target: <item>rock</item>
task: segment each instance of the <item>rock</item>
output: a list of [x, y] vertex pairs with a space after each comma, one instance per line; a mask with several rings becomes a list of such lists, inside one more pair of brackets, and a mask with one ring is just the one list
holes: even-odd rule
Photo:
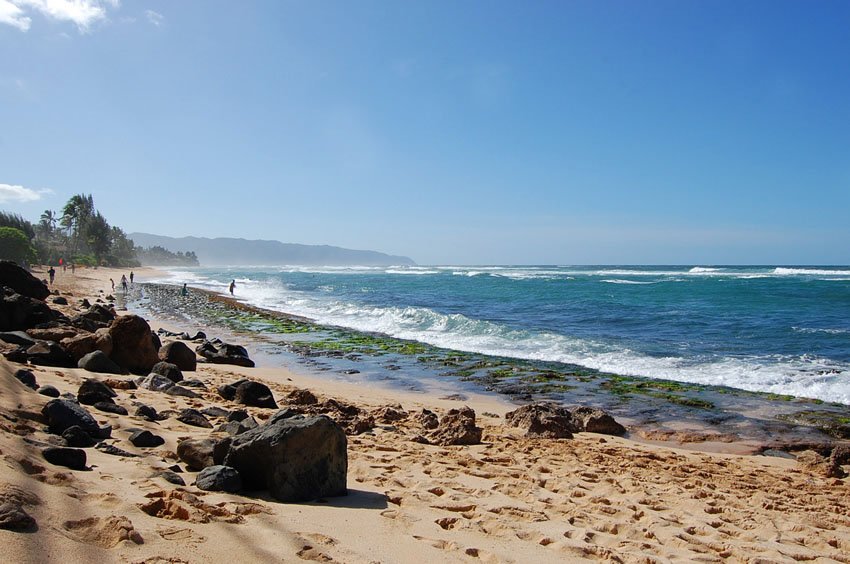
[[182, 386], [198, 388], [203, 389], [207, 388], [205, 384], [201, 381], [197, 379], [188, 379], [180, 382]]
[[579, 407], [571, 408], [570, 411], [578, 429], [582, 431], [618, 436], [622, 436], [626, 433], [626, 429], [611, 416], [601, 409], [581, 406]]
[[155, 421], [159, 420], [159, 416], [155, 408], [143, 404], [138, 407], [134, 414], [145, 419], [149, 421]]
[[152, 368], [159, 360], [150, 328], [147, 322], [139, 316], [133, 315], [123, 315], [113, 320], [109, 330], [112, 340], [113, 349], [110, 358], [123, 369], [136, 374], [149, 374]]
[[513, 411], [506, 413], [505, 418], [507, 425], [525, 430], [525, 437], [536, 438], [559, 439], [571, 439], [578, 430], [572, 414], [568, 409], [549, 403], [540, 403], [523, 406]]
[[73, 337], [62, 339], [60, 343], [70, 355], [78, 361], [88, 354], [97, 350], [101, 351], [108, 356], [112, 353], [112, 339], [108, 328], [97, 328], [94, 332], [83, 333]]
[[249, 357], [246, 349], [242, 346], [225, 343], [217, 339], [206, 341], [196, 348], [196, 352], [201, 356], [213, 363], [220, 364], [229, 364], [247, 367], [254, 367], [254, 363]]
[[161, 375], [166, 377], [175, 383], [179, 382], [183, 380], [183, 375], [180, 369], [174, 364], [162, 361], [155, 363], [151, 370], [151, 373]]
[[347, 441], [345, 433], [337, 423], [325, 416], [306, 417], [292, 414], [290, 410], [283, 410], [272, 416], [267, 423], [233, 438], [228, 452], [224, 459], [224, 465], [235, 468], [241, 476], [245, 488], [249, 490], [268, 489], [271, 495], [281, 501], [289, 502], [314, 500], [321, 497], [345, 495], [347, 491]]
[[147, 430], [140, 430], [135, 432], [129, 437], [129, 441], [136, 447], [155, 447], [160, 446], [165, 443], [165, 440], [160, 436], [154, 434]]
[[85, 451], [77, 448], [59, 447], [48, 447], [41, 451], [43, 458], [52, 464], [69, 468], [75, 470], [86, 470], [86, 455]]
[[13, 376], [18, 380], [25, 386], [34, 390], [38, 389], [36, 378], [33, 372], [29, 370], [25, 369], [19, 369], [14, 372]]
[[158, 352], [158, 356], [162, 361], [176, 365], [181, 371], [195, 371], [197, 366], [197, 358], [195, 352], [190, 349], [185, 343], [178, 341], [174, 341], [165, 344]]
[[103, 380], [103, 383], [113, 389], [128, 390], [134, 390], [138, 388], [137, 384], [132, 380], [126, 379], [108, 378]]
[[78, 333], [78, 329], [65, 325], [60, 325], [55, 327], [35, 328], [27, 329], [26, 333], [36, 340], [45, 340], [60, 343], [63, 339], [75, 337]]
[[184, 397], [195, 399], [203, 397], [196, 393], [191, 390], [180, 385], [174, 385], [164, 390], [164, 393], [168, 395]]
[[187, 466], [189, 470], [198, 471], [215, 464], [221, 464], [226, 454], [230, 444], [230, 439], [217, 438], [205, 438], [201, 439], [186, 439], [179, 442], [177, 446], [177, 455]]
[[101, 350], [96, 350], [83, 356], [77, 363], [77, 367], [84, 369], [91, 372], [114, 374], [122, 374], [123, 370], [108, 356]]
[[59, 305], [68, 305], [68, 299], [62, 296], [57, 296], [52, 298], [52, 303]]
[[229, 434], [230, 435], [238, 435], [255, 428], [259, 425], [254, 418], [248, 418], [241, 421], [229, 421], [216, 427], [215, 431]]
[[137, 385], [141, 388], [153, 391], [163, 391], [175, 385], [173, 381], [166, 377], [159, 374], [153, 373], [138, 381]]
[[50, 291], [46, 284], [45, 284], [26, 270], [22, 268], [12, 261], [4, 260], [0, 262], [0, 280], [3, 286], [9, 287], [18, 294], [39, 300], [44, 300], [50, 295]]
[[36, 340], [31, 337], [24, 331], [9, 331], [5, 332], [0, 332], [0, 341], [15, 345], [26, 347], [29, 347], [36, 344]]
[[49, 341], [40, 341], [26, 350], [27, 358], [29, 362], [36, 365], [69, 368], [76, 367], [76, 363], [72, 357], [57, 343]]
[[87, 298], [85, 298], [80, 301], [80, 307], [85, 308], [90, 308], [91, 306], [91, 304]]
[[59, 313], [54, 311], [42, 301], [13, 292], [3, 294], [0, 300], [0, 332], [26, 330], [62, 317]]
[[96, 303], [96, 304], [89, 306], [88, 310], [80, 314], [80, 317], [93, 321], [105, 327], [110, 325], [110, 324], [116, 317], [116, 313], [111, 307]]
[[232, 384], [223, 384], [218, 387], [217, 391], [221, 397], [231, 402], [235, 397], [236, 389], [236, 385], [248, 381], [243, 379], [236, 382]]
[[231, 467], [220, 465], [215, 465], [204, 468], [197, 476], [195, 486], [202, 490], [209, 491], [221, 491], [231, 493], [239, 492], [242, 488], [242, 481], [238, 471]]
[[191, 426], [207, 428], [212, 428], [212, 424], [208, 421], [206, 417], [197, 410], [192, 408], [188, 408], [180, 411], [176, 418], [179, 421]]
[[304, 389], [296, 389], [289, 393], [285, 398], [287, 403], [293, 405], [313, 405], [319, 402], [316, 397], [310, 390]]
[[447, 445], [471, 445], [480, 443], [483, 430], [475, 425], [475, 411], [465, 405], [463, 408], [449, 410], [441, 420], [438, 428], [432, 432], [430, 439], [432, 444]]
[[236, 386], [234, 400], [238, 403], [249, 406], [274, 409], [278, 408], [271, 391], [267, 386], [261, 383], [252, 381], [245, 381]]
[[172, 471], [168, 470], [161, 470], [163, 471], [158, 471], [153, 474], [152, 477], [160, 477], [172, 484], [180, 486], [186, 486], [185, 482], [182, 477], [178, 474]]
[[127, 415], [128, 413], [127, 409], [113, 402], [100, 401], [96, 403], [91, 406], [100, 411], [120, 415]]
[[248, 412], [243, 409], [237, 409], [230, 412], [227, 416], [227, 421], [241, 421], [248, 418], [249, 416]]
[[423, 409], [421, 412], [416, 415], [416, 419], [419, 424], [424, 428], [429, 430], [436, 429], [439, 425], [439, 419], [435, 413], [427, 409]]
[[4, 502], [0, 504], [0, 529], [11, 530], [26, 530], [32, 528], [36, 525], [36, 521], [25, 511], [21, 505], [13, 502]]
[[48, 402], [41, 411], [47, 420], [50, 431], [55, 434], [62, 434], [66, 429], [75, 425], [80, 427], [85, 432], [94, 437], [101, 437], [101, 431], [97, 423], [91, 415], [81, 406], [77, 403], [66, 399], [53, 399]]
[[112, 398], [118, 396], [113, 390], [98, 380], [90, 379], [85, 379], [78, 389], [77, 396], [79, 403], [86, 405], [93, 405], [99, 402], [105, 402], [114, 403]]
[[58, 398], [60, 396], [60, 392], [55, 386], [51, 385], [44, 385], [37, 389], [37, 393], [46, 396], [54, 398]]
[[397, 406], [384, 406], [375, 411], [373, 415], [375, 418], [383, 423], [391, 423], [407, 419], [409, 414], [399, 405]]
[[138, 455], [131, 453], [113, 445], [104, 442], [100, 442], [94, 446], [96, 449], [108, 454], [115, 456], [124, 457], [138, 457]]
[[211, 406], [200, 410], [205, 416], [219, 418], [224, 417], [228, 417], [231, 412], [220, 407], [216, 406]]
[[68, 447], [83, 448], [94, 447], [96, 440], [80, 427], [75, 425], [66, 429], [61, 435]]

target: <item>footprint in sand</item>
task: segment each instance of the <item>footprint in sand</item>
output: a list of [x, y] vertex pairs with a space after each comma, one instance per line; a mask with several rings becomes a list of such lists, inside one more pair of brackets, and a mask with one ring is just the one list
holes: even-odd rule
[[82, 543], [95, 545], [104, 548], [112, 548], [125, 541], [140, 544], [144, 543], [142, 536], [134, 527], [130, 520], [122, 516], [111, 516], [104, 519], [93, 517], [77, 521], [66, 521], [63, 526], [67, 536]]

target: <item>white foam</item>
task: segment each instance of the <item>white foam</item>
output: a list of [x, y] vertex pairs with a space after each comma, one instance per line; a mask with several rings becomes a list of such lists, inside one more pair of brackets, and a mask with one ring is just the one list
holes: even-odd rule
[[719, 272], [721, 269], [717, 268], [705, 267], [692, 267], [688, 272], [693, 274]]
[[650, 285], [655, 284], [658, 282], [650, 281], [638, 281], [618, 279], [603, 279], [602, 282], [607, 283], [615, 284], [636, 285]]
[[783, 276], [850, 276], [850, 270], [815, 269], [797, 268], [790, 268], [776, 267], [773, 272], [778, 275]]
[[791, 330], [802, 333], [821, 333], [834, 335], [845, 334], [850, 334], [850, 329], [832, 328], [820, 328], [798, 327], [794, 326]]

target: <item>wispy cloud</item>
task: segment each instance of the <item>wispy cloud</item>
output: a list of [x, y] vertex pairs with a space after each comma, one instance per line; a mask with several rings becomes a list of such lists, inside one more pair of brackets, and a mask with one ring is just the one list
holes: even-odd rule
[[146, 10], [145, 14], [148, 21], [155, 26], [159, 27], [163, 23], [164, 19], [163, 15], [155, 11], [151, 10]]
[[74, 23], [82, 34], [88, 32], [93, 24], [106, 19], [108, 9], [118, 9], [121, 0], [0, 0], [0, 22], [15, 27], [24, 32], [28, 31], [32, 22], [30, 15], [37, 12], [50, 19]]
[[24, 203], [36, 201], [40, 200], [46, 194], [53, 193], [48, 189], [42, 189], [38, 190], [27, 188], [23, 186], [0, 183], [0, 204], [10, 203], [8, 202]]
[[27, 17], [22, 9], [9, 0], [0, 0], [0, 23], [10, 25], [24, 32], [28, 31], [31, 25], [31, 18]]

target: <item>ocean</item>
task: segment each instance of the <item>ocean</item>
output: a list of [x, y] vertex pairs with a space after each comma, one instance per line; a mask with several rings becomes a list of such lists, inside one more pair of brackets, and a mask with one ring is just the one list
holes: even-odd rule
[[150, 282], [178, 284], [226, 293], [231, 278], [236, 280], [235, 296], [248, 304], [313, 319], [317, 323], [382, 334], [454, 350], [510, 358], [570, 364], [610, 373], [805, 397], [850, 405], [850, 267], [728, 266], [448, 266], [384, 267], [254, 267], [171, 269], [164, 278]]

